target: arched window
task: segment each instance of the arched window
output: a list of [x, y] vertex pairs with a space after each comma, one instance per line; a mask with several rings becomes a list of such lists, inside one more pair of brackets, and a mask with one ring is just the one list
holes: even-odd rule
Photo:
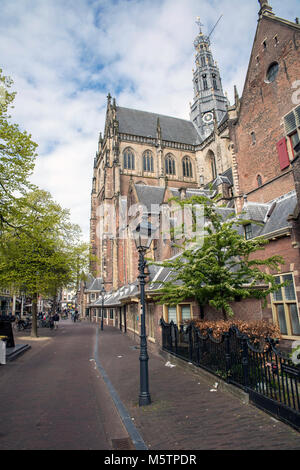
[[279, 65], [277, 62], [273, 62], [269, 67], [267, 71], [267, 82], [271, 83], [271, 82], [275, 81], [276, 78], [279, 70]]
[[207, 78], [206, 74], [204, 74], [202, 75], [203, 83], [203, 89], [206, 90], [208, 89], [208, 85]]
[[144, 152], [143, 159], [143, 170], [147, 172], [152, 172], [154, 171], [153, 160], [153, 156], [151, 151], [148, 150]]
[[216, 161], [215, 155], [211, 149], [208, 153], [209, 162], [211, 167], [211, 174], [212, 180], [215, 180], [217, 176], [217, 172]]
[[169, 155], [166, 156], [165, 161], [165, 170], [167, 175], [174, 175], [176, 174], [175, 165], [175, 160], [173, 156], [169, 154]]
[[192, 178], [193, 177], [192, 164], [190, 158], [186, 156], [187, 157], [184, 157], [182, 162], [183, 174], [184, 177], [188, 177]]
[[130, 148], [126, 148], [123, 153], [123, 154], [124, 169], [134, 170], [135, 168], [135, 160], [133, 152]]
[[214, 90], [218, 90], [217, 79], [216, 74], [212, 74], [212, 76], [213, 86]]

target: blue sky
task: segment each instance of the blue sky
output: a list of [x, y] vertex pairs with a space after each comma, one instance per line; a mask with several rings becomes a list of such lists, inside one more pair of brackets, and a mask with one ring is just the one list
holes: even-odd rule
[[[118, 105], [189, 119], [189, 103], [193, 100], [192, 71], [194, 64], [194, 51], [193, 42], [199, 29], [195, 23], [197, 15], [201, 17], [204, 33], [209, 33], [220, 16], [224, 15], [211, 37], [213, 55], [220, 68], [224, 88], [231, 102], [235, 83], [241, 95], [258, 18], [259, 2], [254, 0], [0, 0], [0, 65], [4, 74], [12, 77], [15, 83], [14, 88], [17, 92], [13, 119], [30, 133], [39, 146], [39, 154], [33, 179], [41, 188], [48, 190], [62, 206], [71, 210], [72, 220], [81, 225], [85, 238], [88, 239], [92, 169], [99, 134], [104, 128], [107, 92], [116, 97]], [[296, 16], [300, 16], [299, 0], [270, 0], [275, 15], [294, 21]]]

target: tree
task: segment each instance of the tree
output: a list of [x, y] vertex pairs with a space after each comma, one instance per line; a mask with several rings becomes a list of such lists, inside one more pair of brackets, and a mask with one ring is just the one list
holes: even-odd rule
[[[69, 211], [62, 209], [58, 204], [54, 202], [50, 194], [41, 190], [35, 190], [27, 194], [20, 205], [21, 210], [15, 217], [12, 224], [6, 231], [0, 241], [0, 285], [23, 289], [32, 299], [32, 308], [33, 320], [32, 335], [37, 337], [37, 303], [39, 295], [54, 296], [60, 288], [76, 282], [77, 272], [77, 260], [80, 236], [80, 228], [69, 221]], [[22, 220], [22, 228], [20, 228], [20, 220]]]
[[267, 267], [277, 272], [279, 265], [283, 263], [283, 259], [278, 256], [273, 256], [266, 259], [256, 259], [256, 252], [264, 249], [268, 241], [262, 238], [246, 240], [243, 234], [239, 233], [238, 227], [250, 222], [232, 215], [224, 219], [220, 209], [215, 205], [214, 201], [204, 196], [195, 196], [188, 200], [173, 198], [182, 210], [187, 207], [203, 206], [205, 222], [202, 234], [196, 233], [196, 220], [193, 214], [191, 235], [184, 238], [180, 247], [182, 252], [177, 256], [169, 260], [155, 264], [170, 268], [172, 275], [163, 285], [159, 292], [158, 301], [163, 304], [176, 305], [190, 297], [194, 297], [201, 306], [209, 305], [222, 312], [224, 320], [235, 314], [229, 304], [236, 299], [256, 298], [265, 300], [270, 293], [276, 291], [279, 287], [272, 275], [262, 269]]
[[12, 225], [16, 215], [20, 208], [20, 204], [24, 202], [22, 198], [28, 190], [33, 188], [28, 179], [34, 168], [37, 144], [31, 140], [31, 135], [25, 131], [21, 131], [18, 125], [10, 122], [11, 118], [9, 114], [9, 109], [13, 107], [13, 103], [16, 93], [10, 92], [13, 82], [10, 78], [3, 75], [0, 68], [0, 235], [7, 226]]

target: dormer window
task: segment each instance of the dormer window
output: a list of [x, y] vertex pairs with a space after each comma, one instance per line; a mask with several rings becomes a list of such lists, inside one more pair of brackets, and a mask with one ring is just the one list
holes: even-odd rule
[[251, 239], [253, 235], [252, 230], [252, 226], [251, 224], [247, 224], [244, 226], [245, 238], [247, 240]]

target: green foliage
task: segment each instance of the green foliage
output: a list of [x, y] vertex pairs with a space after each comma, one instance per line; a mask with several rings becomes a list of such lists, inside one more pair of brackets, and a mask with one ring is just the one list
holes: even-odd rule
[[12, 108], [16, 92], [10, 92], [13, 81], [3, 75], [0, 68], [0, 286], [15, 292], [21, 291], [32, 298], [33, 310], [33, 335], [36, 336], [36, 311], [37, 299], [39, 295], [55, 298], [60, 288], [65, 287], [77, 287], [82, 276], [87, 271], [89, 259], [89, 246], [80, 241], [81, 232], [80, 227], [71, 223], [69, 211], [61, 208], [52, 198], [48, 192], [40, 190], [29, 182], [29, 178], [34, 169], [37, 145], [31, 139], [31, 135], [25, 131], [21, 131], [18, 125], [10, 122], [9, 108]]
[[21, 202], [20, 197], [25, 194], [28, 189], [32, 188], [28, 180], [33, 171], [36, 155], [37, 144], [31, 140], [31, 135], [25, 131], [21, 131], [18, 125], [10, 122], [9, 109], [13, 107], [13, 103], [16, 93], [10, 92], [13, 82], [11, 79], [3, 75], [0, 68], [0, 232], [4, 230], [7, 225], [11, 225], [15, 216], [19, 210]]
[[250, 222], [234, 216], [234, 213], [224, 219], [214, 202], [203, 196], [195, 196], [187, 201], [173, 198], [182, 210], [187, 206], [203, 205], [205, 222], [202, 234], [196, 231], [196, 220], [193, 214], [191, 235], [183, 239], [181, 246], [181, 253], [177, 256], [164, 262], [154, 263], [171, 269], [173, 274], [160, 290], [158, 301], [163, 304], [175, 305], [191, 297], [195, 298], [200, 305], [210, 305], [223, 313], [224, 318], [235, 315], [229, 303], [237, 299], [257, 298], [266, 300], [268, 294], [278, 289], [273, 276], [264, 271], [265, 267], [277, 271], [279, 266], [284, 260], [278, 256], [273, 256], [266, 259], [257, 259], [256, 251], [263, 250], [268, 241], [262, 238], [246, 240], [243, 234], [239, 234], [238, 227]]

